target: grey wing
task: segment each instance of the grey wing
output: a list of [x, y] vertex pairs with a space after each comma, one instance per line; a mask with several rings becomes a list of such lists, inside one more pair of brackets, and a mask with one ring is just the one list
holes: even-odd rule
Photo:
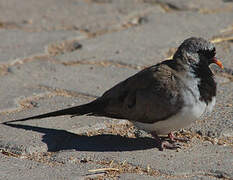
[[181, 94], [178, 87], [179, 85], [177, 79], [174, 74], [170, 71], [168, 65], [162, 65], [158, 66], [153, 66], [146, 69], [140, 72], [120, 83], [115, 86], [103, 94], [103, 96], [99, 99], [106, 103], [103, 110], [102, 115], [115, 118], [128, 119], [132, 121], [151, 123], [162, 120], [177, 113], [181, 109], [182, 103], [182, 99]]

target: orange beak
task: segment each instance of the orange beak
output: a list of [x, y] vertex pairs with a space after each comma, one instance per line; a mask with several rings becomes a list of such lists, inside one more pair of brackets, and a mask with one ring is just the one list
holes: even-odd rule
[[213, 59], [213, 63], [217, 64], [219, 67], [223, 69], [224, 68], [221, 61], [214, 57]]

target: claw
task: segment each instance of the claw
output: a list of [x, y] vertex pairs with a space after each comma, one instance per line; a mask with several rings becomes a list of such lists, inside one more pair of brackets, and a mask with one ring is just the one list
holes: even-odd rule
[[160, 138], [156, 133], [157, 132], [151, 132], [151, 134], [155, 139], [159, 146], [159, 150], [163, 151], [163, 149], [174, 149], [181, 148], [181, 146], [178, 142], [177, 144], [177, 141], [182, 142], [186, 142], [190, 141], [190, 139], [185, 137], [183, 138], [177, 137], [175, 136], [171, 133], [168, 134], [169, 141], [165, 141], [165, 140]]
[[186, 142], [190, 141], [190, 139], [186, 137], [181, 138], [179, 137], [174, 136], [174, 134], [170, 133], [169, 132], [168, 136], [170, 140], [174, 142], [178, 141], [182, 142]]
[[157, 142], [159, 146], [159, 150], [162, 151], [165, 149], [174, 149], [172, 150], [179, 148], [180, 148], [180, 144], [179, 144], [174, 141], [169, 142], [167, 141], [162, 140], [155, 132], [152, 132], [151, 134], [155, 139]]
[[167, 141], [163, 141], [161, 144], [161, 148], [162, 150], [165, 149], [176, 149], [181, 148], [180, 145], [181, 144], [175, 143], [171, 143]]

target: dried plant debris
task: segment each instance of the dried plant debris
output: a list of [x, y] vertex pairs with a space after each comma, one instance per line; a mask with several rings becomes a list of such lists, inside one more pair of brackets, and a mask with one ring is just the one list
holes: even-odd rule
[[17, 67], [18, 69], [20, 64], [21, 65], [22, 65], [29, 62], [37, 60], [44, 61], [53, 61], [55, 60], [50, 57], [51, 56], [44, 54], [40, 54], [42, 55], [37, 55], [28, 57], [21, 59], [20, 58], [13, 61], [9, 63], [1, 64], [0, 65], [0, 76], [3, 75], [7, 75], [7, 74], [12, 72], [11, 67], [13, 66], [19, 66]]
[[93, 136], [101, 134], [108, 134], [115, 135], [119, 135], [123, 137], [134, 138], [136, 138], [136, 129], [131, 123], [127, 121], [123, 121], [123, 123], [114, 124], [112, 123], [105, 123], [105, 127], [107, 128], [96, 129], [98, 130], [93, 130], [85, 132], [85, 135], [89, 136]]
[[42, 163], [53, 167], [54, 166], [61, 165], [65, 164], [63, 162], [59, 162], [54, 160], [53, 155], [55, 153], [51, 152], [44, 152], [42, 153], [34, 153], [30, 155], [27, 155], [26, 158], [30, 160]]
[[105, 166], [105, 168], [93, 169], [89, 170], [89, 172], [96, 173], [105, 173], [104, 177], [106, 178], [110, 178], [119, 177], [120, 174], [125, 173], [133, 173], [138, 174], [151, 176], [155, 176], [155, 177], [160, 175], [159, 171], [152, 169], [149, 164], [146, 169], [139, 166], [135, 166], [125, 161], [121, 162], [117, 162], [113, 160], [111, 161], [106, 161], [102, 160], [104, 161], [99, 161], [94, 163]]
[[229, 174], [223, 171], [219, 170], [212, 170], [211, 169], [210, 174], [206, 174], [220, 179], [227, 180], [232, 180], [232, 176]]
[[[123, 137], [132, 138], [137, 138], [137, 133], [138, 129], [131, 123], [127, 121], [126, 121], [123, 123], [114, 124], [110, 123], [105, 123], [106, 127], [105, 125], [106, 128], [88, 131], [84, 133], [86, 134], [84, 135], [91, 136], [102, 134], [108, 134], [119, 135]], [[218, 139], [207, 135], [207, 136], [202, 135], [201, 133], [189, 131], [187, 130], [181, 130], [177, 132], [175, 132], [176, 137], [185, 138], [190, 140], [194, 138], [198, 139], [204, 142], [204, 141], [208, 141], [212, 143], [213, 144], [224, 145], [233, 146], [232, 141], [230, 138], [218, 138]], [[188, 143], [183, 143], [184, 148], [185, 147], [188, 147], [192, 144]], [[146, 136], [151, 136], [148, 134], [146, 134]], [[167, 138], [165, 137], [164, 137], [165, 139]]]
[[43, 93], [35, 95], [34, 95], [27, 97], [20, 97], [15, 99], [15, 103], [17, 107], [13, 108], [5, 109], [0, 110], [0, 114], [6, 114], [13, 113], [21, 111], [25, 109], [36, 107], [38, 107], [38, 103], [36, 101], [47, 98], [50, 98], [55, 96], [56, 95], [49, 92], [47, 93]]
[[146, 67], [147, 66], [141, 66], [137, 65], [129, 64], [122, 62], [117, 62], [105, 60], [94, 61], [88, 60], [78, 60], [74, 61], [62, 62], [63, 65], [67, 66], [84, 65], [95, 65], [103, 67], [107, 67], [112, 66], [120, 68], [128, 68], [138, 70], [140, 70]]
[[72, 91], [64, 89], [58, 88], [53, 88], [48, 86], [42, 85], [37, 86], [41, 89], [49, 91], [53, 94], [58, 96], [69, 97], [80, 97], [92, 100], [95, 98], [97, 98], [97, 96], [92, 95], [84, 93], [76, 92], [77, 91]]
[[143, 16], [138, 16], [140, 17], [135, 17], [131, 18], [122, 24], [122, 27], [127, 28], [136, 26], [147, 23], [148, 22], [148, 18]]
[[21, 27], [16, 23], [12, 22], [1, 22], [0, 20], [0, 29], [16, 29]]
[[112, 3], [112, 0], [86, 0], [87, 2], [92, 3]]
[[213, 37], [211, 41], [212, 43], [216, 43], [229, 42], [233, 42], [233, 25], [231, 25], [221, 30], [220, 31], [221, 34]]
[[226, 37], [222, 36], [220, 36], [212, 38], [211, 42], [216, 44], [219, 43], [227, 41], [229, 42], [233, 42], [233, 36]]
[[0, 64], [0, 76], [2, 76], [6, 75], [10, 72], [10, 68], [6, 65], [2, 64], [1, 66]]
[[186, 137], [190, 139], [191, 139], [195, 138], [200, 140], [204, 142], [205, 141], [207, 141], [213, 144], [224, 145], [233, 146], [232, 140], [229, 138], [224, 139], [220, 138], [211, 137], [207, 135], [208, 136], [204, 136], [201, 132], [202, 131], [193, 132], [185, 130], [181, 130], [177, 132], [174, 134], [178, 137]]
[[59, 162], [55, 161], [53, 157], [54, 153], [52, 152], [45, 152], [29, 154], [20, 154], [12, 152], [9, 151], [4, 149], [0, 149], [0, 153], [1, 153], [6, 156], [11, 157], [22, 159], [26, 159], [41, 163], [51, 166], [60, 165], [64, 164], [63, 162]]
[[186, 10], [190, 9], [189, 7], [181, 3], [172, 2], [161, 0], [141, 0], [145, 3], [153, 4], [155, 5], [159, 5], [165, 12], [178, 11]]
[[93, 100], [93, 99], [98, 97], [96, 96], [95, 96], [83, 93], [76, 92], [58, 88], [53, 88], [46, 86], [41, 85], [37, 86], [41, 89], [43, 89], [49, 91], [49, 92], [42, 93], [26, 97], [20, 97], [15, 99], [16, 108], [4, 109], [0, 110], [0, 114], [6, 114], [13, 113], [21, 111], [25, 109], [29, 109], [31, 108], [38, 107], [38, 105], [37, 101], [40, 100], [45, 99], [52, 98], [56, 96], [68, 97], [79, 97], [84, 98], [89, 100]]
[[197, 9], [199, 10], [199, 13], [206, 14], [211, 14], [223, 12], [232, 12], [233, 8], [232, 6], [227, 6], [223, 7], [210, 9], [208, 8], [201, 8]]
[[233, 25], [232, 25], [228, 26], [228, 27], [221, 30], [220, 32], [223, 33], [231, 33], [232, 35], [233, 31]]
[[67, 52], [71, 52], [82, 48], [82, 45], [76, 40], [67, 41], [69, 40], [59, 43], [50, 44], [47, 48], [47, 50], [49, 54], [50, 55], [54, 56], [59, 54], [63, 54]]
[[1, 153], [6, 156], [10, 157], [14, 157], [18, 158], [22, 155], [20, 154], [16, 154], [18, 153], [11, 152], [5, 149], [0, 149], [0, 153]]

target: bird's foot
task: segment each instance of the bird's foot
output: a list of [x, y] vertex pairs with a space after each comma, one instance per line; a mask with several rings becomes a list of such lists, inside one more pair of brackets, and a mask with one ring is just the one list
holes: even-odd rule
[[168, 139], [169, 137], [170, 141], [175, 142], [177, 141], [182, 142], [188, 142], [190, 139], [186, 137], [176, 137], [173, 133], [169, 133], [168, 135]]
[[180, 148], [180, 145], [174, 141], [168, 142], [170, 141], [166, 141], [158, 136], [155, 132], [152, 132], [151, 134], [154, 138], [158, 144], [159, 150], [162, 151], [165, 149], [175, 149]]
[[162, 141], [161, 140], [160, 150], [167, 149], [176, 149], [180, 148], [180, 144], [174, 142]]

